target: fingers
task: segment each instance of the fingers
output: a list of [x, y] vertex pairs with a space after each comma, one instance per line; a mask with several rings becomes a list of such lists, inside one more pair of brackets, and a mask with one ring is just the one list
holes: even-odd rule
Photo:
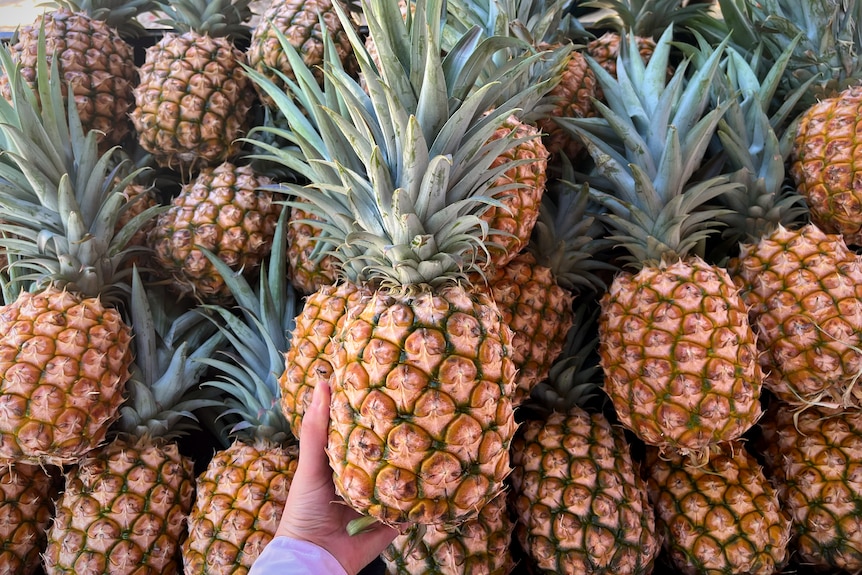
[[315, 386], [311, 403], [305, 413], [302, 420], [302, 433], [300, 439], [300, 453], [297, 473], [322, 474], [328, 477], [331, 473], [325, 454], [325, 449], [328, 437], [330, 398], [329, 384], [320, 383]]

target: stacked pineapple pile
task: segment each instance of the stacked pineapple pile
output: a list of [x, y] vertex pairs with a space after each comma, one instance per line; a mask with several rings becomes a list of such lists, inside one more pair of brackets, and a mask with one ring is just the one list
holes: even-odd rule
[[[582, 3], [546, 0], [273, 0], [254, 15], [249, 0], [60, 0], [0, 49], [0, 244], [3, 305], [0, 309], [0, 573], [246, 573], [273, 536], [296, 468], [298, 437], [315, 385], [332, 387], [328, 457], [338, 495], [359, 513], [403, 531], [369, 570], [408, 573], [758, 574], [862, 570], [862, 257], [862, 167], [854, 163], [862, 105], [862, 0], [594, 0]], [[144, 14], [165, 27], [145, 52], [138, 18]]]

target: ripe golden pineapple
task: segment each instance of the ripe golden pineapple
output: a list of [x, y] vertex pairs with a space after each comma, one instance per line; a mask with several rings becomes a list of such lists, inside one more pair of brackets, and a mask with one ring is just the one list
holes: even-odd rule
[[554, 105], [547, 112], [536, 124], [543, 134], [543, 140], [549, 153], [553, 155], [563, 155], [569, 159], [574, 159], [583, 149], [581, 142], [557, 122], [554, 118], [589, 118], [597, 116], [592, 100], [597, 97], [598, 83], [594, 72], [589, 66], [583, 53], [579, 51], [572, 51], [559, 83], [548, 95]]
[[508, 514], [507, 493], [502, 492], [483, 507], [477, 517], [449, 530], [443, 526], [431, 525], [424, 529], [417, 529], [418, 533], [410, 532], [397, 536], [381, 555], [389, 575], [454, 575], [479, 573], [490, 575], [507, 575], [515, 569], [515, 563], [511, 550], [511, 542], [514, 525]]
[[226, 448], [216, 452], [203, 473], [197, 477], [195, 501], [188, 522], [189, 535], [183, 546], [184, 574], [245, 574], [266, 545], [273, 537], [282, 515], [289, 488], [296, 470], [298, 450], [286, 448], [277, 441], [262, 439], [258, 441], [236, 441]]
[[862, 86], [850, 86], [836, 95], [821, 100], [807, 109], [799, 121], [793, 144], [793, 154], [790, 172], [799, 192], [805, 199], [810, 209], [811, 220], [828, 234], [841, 234], [847, 244], [856, 246], [862, 244], [862, 192], [859, 188], [855, 152], [861, 134], [858, 127], [858, 120], [862, 106]]
[[601, 371], [597, 364], [595, 324], [596, 314], [586, 302], [577, 307], [574, 324], [561, 357], [552, 367], [548, 377], [535, 388], [531, 398], [519, 409], [527, 414], [512, 443], [511, 450], [514, 469], [510, 477], [510, 505], [517, 519], [516, 535], [532, 566], [540, 573], [581, 573], [626, 575], [650, 573], [661, 546], [661, 539], [656, 535], [654, 514], [647, 498], [647, 492], [622, 431], [591, 403], [599, 390]]
[[[137, 82], [133, 46], [127, 41], [143, 29], [134, 17], [153, 8], [154, 3], [149, 0], [59, 0], [51, 3], [53, 8], [38, 16], [32, 24], [19, 28], [10, 49], [14, 61], [21, 66], [21, 73], [31, 86], [37, 85], [38, 52], [39, 36], [44, 28], [47, 55], [50, 60], [56, 59], [60, 73], [62, 92], [65, 99], [68, 85], [72, 87], [73, 96], [84, 131], [96, 130], [102, 151], [120, 143], [130, 131], [128, 116], [134, 100], [132, 91]], [[7, 75], [0, 75], [0, 93], [8, 100], [13, 95]]]
[[49, 532], [44, 564], [46, 574], [72, 573], [153, 574], [174, 574], [179, 572], [179, 548], [186, 534], [186, 517], [191, 509], [194, 477], [192, 459], [180, 452], [176, 439], [196, 426], [193, 414], [196, 409], [219, 404], [204, 395], [196, 385], [207, 367], [199, 359], [215, 354], [224, 339], [211, 321], [197, 310], [172, 307], [172, 301], [163, 290], [148, 286], [147, 294], [135, 270], [132, 288], [130, 322], [135, 328], [136, 355], [128, 402], [124, 406], [110, 442], [88, 453], [65, 472], [65, 487], [56, 504], [57, 510]]
[[46, 531], [54, 511], [53, 498], [56, 494], [56, 485], [55, 470], [35, 465], [6, 461], [0, 464], [0, 539], [0, 573], [11, 575], [31, 575], [37, 572], [41, 564], [40, 556], [46, 543]]
[[799, 563], [820, 571], [853, 573], [862, 570], [862, 514], [862, 485], [859, 466], [862, 437], [862, 414], [858, 411], [844, 411], [812, 407], [796, 414], [790, 406], [780, 405], [774, 412], [775, 419], [771, 421], [773, 445], [778, 455], [778, 463], [773, 472], [773, 478], [778, 487], [783, 507], [790, 514], [796, 552]]
[[159, 165], [172, 168], [187, 174], [205, 166], [215, 166], [233, 157], [240, 149], [239, 139], [250, 127], [250, 110], [255, 96], [254, 91], [242, 67], [243, 54], [232, 42], [237, 38], [248, 34], [248, 27], [243, 23], [250, 17], [249, 0], [215, 0], [211, 2], [198, 2], [194, 0], [178, 0], [171, 2], [158, 2], [159, 9], [170, 17], [163, 21], [174, 28], [146, 51], [145, 61], [139, 69], [140, 79], [134, 90], [135, 104], [131, 116], [141, 147], [152, 154]]
[[[531, 61], [523, 56], [507, 62], [499, 83], [476, 86], [469, 73], [486, 67], [455, 68], [444, 76], [440, 46], [442, 2], [419, 3], [409, 25], [401, 18], [396, 0], [362, 7], [381, 60], [380, 71], [368, 61], [362, 39], [353, 38], [368, 93], [347, 74], [333, 74], [333, 98], [344, 97], [329, 108], [342, 111], [336, 122], [324, 123], [316, 106], [307, 106], [320, 132], [301, 136], [307, 157], [322, 158], [320, 171], [309, 171], [309, 186], [291, 186], [290, 192], [309, 200], [315, 213], [329, 225], [344, 279], [372, 293], [340, 323], [328, 358], [333, 370], [330, 435], [327, 449], [338, 492], [352, 507], [385, 523], [456, 524], [476, 518], [481, 508], [501, 492], [508, 467], [508, 446], [515, 429], [511, 398], [515, 386], [510, 333], [489, 295], [468, 289], [465, 275], [476, 270], [484, 246], [481, 216], [485, 199], [497, 193], [493, 179], [508, 166], [488, 170], [494, 160], [519, 143], [512, 135], [485, 144], [515, 109], [536, 100], [551, 82], [538, 83], [486, 115], [487, 108], [508, 82], [522, 80]], [[447, 57], [454, 63], [486, 54], [483, 42], [475, 49], [467, 42]], [[309, 124], [302, 115], [285, 113], [292, 131]], [[293, 154], [274, 154], [273, 161], [296, 164]], [[302, 102], [311, 102], [315, 96], [302, 88]], [[375, 134], [392, 135], [378, 140]]]
[[295, 325], [291, 333], [291, 345], [285, 355], [285, 369], [279, 379], [282, 411], [289, 422], [294, 435], [298, 438], [301, 433], [301, 422], [306, 410], [311, 403], [313, 390], [318, 384], [327, 384], [332, 374], [332, 366], [329, 359], [332, 349], [332, 338], [346, 318], [351, 316], [366, 303], [370, 293], [349, 282], [322, 287], [305, 299], [302, 310], [295, 319]]
[[[721, 176], [700, 182], [689, 182], [728, 104], [707, 109], [710, 88], [724, 49], [722, 44], [707, 56], [687, 84], [675, 78], [686, 73], [686, 62], [675, 69], [673, 81], [666, 78], [672, 31], [670, 27], [662, 36], [649, 63], [643, 64], [630, 36], [630, 49], [620, 61], [628, 73], [615, 80], [597, 64], [592, 63], [610, 103], [604, 113], [615, 120], [604, 125], [561, 118], [560, 122], [582, 138], [596, 163], [597, 172], [608, 178], [609, 190], [592, 192], [595, 200], [609, 210], [602, 218], [612, 229], [610, 237], [629, 253], [628, 262], [638, 271], [626, 271], [616, 276], [603, 298], [600, 324], [602, 365], [606, 375], [605, 388], [622, 423], [648, 444], [700, 458], [708, 456], [710, 444], [737, 439], [755, 423], [761, 412], [759, 401], [763, 376], [758, 360], [755, 335], [749, 323], [747, 309], [728, 272], [692, 254], [697, 244], [712, 232], [719, 210], [703, 208], [704, 204], [735, 187]], [[640, 144], [616, 148], [606, 135], [609, 127], [621, 142], [633, 142], [636, 133]]]
[[[321, 220], [312, 213], [303, 210], [300, 206], [294, 205], [290, 210], [288, 225], [288, 246], [289, 274], [292, 285], [301, 293], [308, 295], [312, 294], [324, 286], [335, 283], [338, 272], [338, 262], [334, 256], [324, 253], [321, 228], [313, 224]], [[298, 198], [297, 202], [301, 204], [305, 201]]]
[[[347, 73], [355, 75], [358, 69], [348, 36], [334, 9], [332, 0], [271, 0], [259, 21], [252, 31], [249, 47], [246, 52], [246, 58], [249, 65], [268, 78], [279, 88], [284, 88], [284, 82], [278, 73], [282, 73], [291, 79], [295, 79], [291, 65], [282, 45], [279, 34], [296, 50], [319, 84], [323, 86], [323, 35], [327, 36]], [[258, 90], [262, 101], [268, 106], [273, 106], [273, 101], [265, 92]]]
[[517, 370], [515, 394], [512, 399], [515, 406], [523, 402], [537, 383], [546, 377], [550, 366], [562, 351], [563, 341], [572, 321], [572, 294], [557, 285], [552, 269], [538, 264], [532, 253], [523, 253], [488, 278], [488, 287], [503, 316], [503, 320], [513, 331], [513, 361]]
[[780, 226], [757, 241], [743, 245], [738, 260], [734, 261], [731, 270], [738, 284], [758, 334], [758, 344], [764, 351], [762, 360], [768, 372], [763, 384], [784, 401], [798, 407], [826, 405], [838, 408], [859, 407], [862, 403], [862, 392], [856, 384], [862, 363], [862, 260], [847, 247], [840, 235], [825, 233], [811, 223], [794, 230]]
[[656, 510], [657, 525], [664, 538], [664, 547], [672, 566], [684, 575], [711, 573], [759, 575], [770, 575], [781, 570], [790, 558], [789, 544], [791, 531], [790, 519], [781, 507], [778, 496], [755, 459], [740, 441], [733, 441], [716, 447], [708, 462], [701, 466], [694, 466], [677, 454], [663, 455], [655, 448], [647, 449], [646, 464], [650, 497]]
[[486, 239], [491, 256], [490, 263], [497, 268], [505, 266], [515, 258], [528, 243], [538, 215], [547, 180], [548, 151], [543, 143], [537, 128], [519, 120], [516, 116], [511, 116], [495, 133], [493, 138], [499, 138], [509, 134], [522, 140], [518, 146], [499, 156], [489, 168], [493, 169], [501, 165], [511, 166], [506, 172], [498, 177], [495, 184], [501, 190], [495, 197], [501, 205], [492, 205], [482, 214], [482, 218], [494, 232], [490, 233]]
[[512, 445], [513, 471], [511, 478], [513, 505], [518, 518], [516, 535], [527, 553], [543, 572], [583, 572], [617, 574], [648, 574], [661, 546], [655, 532], [653, 512], [648, 500], [644, 483], [640, 478], [620, 429], [614, 428], [604, 416], [573, 406], [566, 413], [554, 412], [545, 420], [524, 422]]
[[[131, 362], [131, 331], [118, 310], [110, 306], [122, 300], [125, 292], [122, 266], [127, 255], [124, 243], [136, 230], [131, 226], [120, 235], [114, 236], [115, 225], [125, 201], [122, 191], [135, 177], [135, 171], [116, 183], [113, 173], [123, 167], [113, 166], [109, 155], [98, 158], [96, 133], [90, 130], [85, 137], [74, 106], [66, 114], [62, 104], [61, 83], [55, 67], [50, 76], [44, 56], [45, 45], [40, 45], [40, 72], [52, 80], [38, 86], [41, 111], [32, 109], [36, 98], [18, 74], [7, 51], [0, 51], [0, 59], [9, 77], [16, 105], [0, 107], [0, 128], [9, 147], [6, 154], [8, 177], [17, 183], [14, 192], [0, 193], [0, 220], [7, 237], [0, 242], [27, 273], [20, 276], [10, 292], [21, 291], [17, 299], [0, 309], [0, 421], [0, 456], [21, 461], [59, 464], [72, 463], [104, 441], [109, 426], [119, 415]], [[42, 135], [47, 132], [54, 136], [47, 141]]]
[[272, 251], [257, 287], [253, 288], [244, 277], [232, 274], [226, 264], [211, 252], [206, 255], [224, 277], [241, 311], [237, 313], [221, 306], [204, 306], [220, 318], [219, 328], [231, 344], [227, 354], [200, 360], [213, 370], [216, 378], [206, 383], [221, 392], [224, 412], [219, 419], [232, 439], [230, 445], [215, 454], [197, 480], [197, 493], [188, 521], [188, 537], [182, 547], [184, 574], [245, 574], [275, 534], [298, 462], [298, 448], [279, 406], [278, 378], [285, 367], [283, 357], [288, 347], [288, 332], [296, 313], [296, 294], [287, 283], [285, 249], [285, 212], [280, 219]]
[[223, 276], [217, 272], [200, 248], [212, 251], [230, 267], [231, 272], [252, 276], [270, 251], [277, 220], [282, 210], [277, 193], [261, 188], [271, 184], [270, 178], [257, 174], [251, 166], [225, 162], [215, 167], [202, 169], [193, 181], [183, 186], [167, 211], [160, 213], [147, 237], [148, 244], [153, 249], [157, 273], [170, 279], [172, 288], [181, 295], [190, 294], [204, 301], [213, 302], [228, 302], [232, 296]]
[[579, 192], [564, 184], [544, 194], [539, 216], [532, 240], [526, 251], [488, 277], [487, 284], [507, 323], [513, 331], [513, 360], [518, 371], [516, 376], [517, 388], [513, 400], [516, 406], [529, 397], [532, 389], [547, 376], [551, 366], [563, 350], [567, 333], [573, 322], [573, 300], [583, 292], [599, 292], [606, 285], [596, 272], [616, 270], [612, 265], [599, 262], [595, 255], [609, 245], [607, 241], [593, 238], [601, 232], [595, 228], [595, 218], [586, 213], [588, 195], [583, 189]]

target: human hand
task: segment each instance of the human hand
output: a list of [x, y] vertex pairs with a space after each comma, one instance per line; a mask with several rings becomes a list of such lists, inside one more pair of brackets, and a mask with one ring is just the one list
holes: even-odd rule
[[303, 417], [299, 460], [296, 473], [289, 490], [282, 518], [275, 536], [285, 536], [315, 544], [325, 549], [336, 558], [349, 575], [354, 575], [376, 558], [398, 534], [398, 530], [377, 522], [357, 535], [349, 535], [347, 529], [348, 523], [363, 516], [350, 507], [336, 495], [330, 466], [325, 451], [328, 437], [330, 392], [328, 384], [319, 384], [315, 386], [312, 400]]

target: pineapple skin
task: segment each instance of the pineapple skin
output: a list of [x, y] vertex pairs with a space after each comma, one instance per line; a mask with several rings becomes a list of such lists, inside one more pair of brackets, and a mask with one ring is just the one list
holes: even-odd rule
[[[120, 143], [131, 130], [128, 114], [134, 102], [133, 89], [138, 80], [133, 48], [104, 22], [92, 18], [83, 12], [73, 12], [66, 8], [58, 8], [37, 17], [33, 24], [18, 29], [18, 41], [9, 47], [14, 60], [20, 64], [21, 74], [32, 87], [37, 83], [37, 51], [40, 28], [44, 21], [47, 54], [58, 54], [58, 70], [63, 80], [62, 93], [67, 96], [68, 85], [72, 86], [74, 98], [84, 131], [96, 130], [100, 134], [100, 149], [105, 150]], [[7, 99], [12, 98], [8, 79], [4, 74], [0, 80], [0, 93]]]
[[523, 423], [512, 444], [511, 506], [517, 517], [515, 533], [522, 547], [541, 573], [640, 575], [650, 574], [662, 544], [656, 533], [654, 512], [648, 500], [646, 487], [631, 456], [621, 430], [612, 426], [604, 415], [573, 406], [565, 413], [553, 412], [544, 420], [531, 420]]
[[293, 446], [285, 446], [266, 439], [258, 439], [253, 444], [238, 440], [215, 454], [205, 470], [197, 479], [197, 493], [188, 522], [189, 534], [182, 547], [184, 574], [245, 575], [274, 535], [283, 512], [289, 488], [295, 474], [299, 451]]
[[636, 274], [620, 273], [602, 298], [599, 324], [601, 365], [605, 374], [605, 388], [623, 425], [648, 444], [698, 458], [708, 455], [709, 445], [738, 438], [755, 424], [761, 413], [760, 398], [763, 379], [754, 333], [749, 323], [747, 308], [727, 271], [711, 265], [698, 257], [655, 266], [646, 266]]
[[762, 359], [767, 375], [763, 385], [785, 402], [801, 407], [820, 402], [846, 407], [862, 405], [862, 394], [854, 384], [862, 365], [862, 281], [862, 261], [847, 246], [839, 234], [827, 234], [814, 225], [810, 224], [794, 230], [780, 227], [754, 244], [743, 244], [738, 260], [731, 262], [730, 269], [747, 305], [758, 337], [758, 344], [765, 352]]
[[24, 462], [59, 465], [77, 462], [80, 457], [103, 442], [109, 427], [118, 417], [132, 360], [130, 328], [125, 324], [117, 310], [104, 307], [98, 298], [83, 298], [71, 292], [50, 287], [39, 293], [22, 292], [14, 302], [0, 308], [0, 445], [0, 457]]
[[657, 526], [662, 535], [669, 560], [682, 575], [727, 574], [770, 575], [781, 570], [788, 560], [791, 525], [788, 515], [782, 510], [777, 492], [772, 487], [760, 467], [740, 441], [722, 444], [703, 466], [689, 466], [687, 459], [677, 454], [663, 455], [655, 448], [648, 449], [646, 458], [647, 482], [650, 498], [656, 510]]
[[516, 381], [517, 386], [513, 401], [516, 407], [529, 398], [532, 388], [547, 377], [551, 366], [561, 353], [567, 333], [572, 325], [574, 316], [572, 308], [573, 294], [558, 285], [550, 268], [538, 264], [531, 253], [522, 253], [504, 267], [497, 270], [488, 280], [488, 287], [503, 315], [503, 321], [513, 330], [513, 360], [517, 369]]
[[793, 146], [790, 173], [797, 187], [797, 191], [805, 198], [810, 210], [811, 220], [825, 232], [842, 235], [848, 245], [862, 245], [862, 177], [856, 173], [862, 171], [862, 164], [855, 154], [862, 138], [859, 133], [858, 120], [862, 106], [862, 86], [852, 86], [831, 97], [823, 99], [807, 109], [800, 118]]
[[330, 358], [333, 348], [332, 339], [347, 317], [354, 317], [366, 304], [371, 295], [370, 291], [361, 289], [349, 281], [322, 287], [307, 298], [301, 311], [296, 317], [289, 348], [285, 354], [285, 369], [278, 379], [281, 396], [280, 405], [295, 437], [300, 438], [302, 418], [311, 402], [314, 388], [320, 384], [328, 385], [333, 370]]
[[258, 269], [263, 258], [270, 252], [277, 221], [283, 208], [272, 191], [258, 189], [271, 183], [270, 178], [256, 174], [251, 167], [225, 162], [216, 167], [203, 169], [193, 182], [184, 186], [167, 211], [159, 215], [147, 238], [160, 273], [172, 278], [172, 287], [181, 294], [192, 293], [206, 301], [216, 303], [230, 301], [232, 296], [224, 280], [198, 246], [210, 251], [239, 273], [250, 274]]
[[385, 523], [456, 524], [475, 518], [480, 509], [504, 489], [503, 481], [509, 472], [509, 446], [516, 427], [511, 399], [515, 386], [515, 369], [512, 359], [511, 332], [493, 301], [486, 294], [475, 295], [460, 284], [408, 293], [378, 291], [354, 317], [347, 318], [335, 336], [331, 364], [333, 368], [330, 434], [327, 449], [338, 494], [354, 508]]
[[[598, 114], [592, 101], [597, 93], [598, 81], [582, 52], [573, 51], [557, 85], [548, 92], [547, 96], [553, 103], [551, 109], [537, 123], [537, 127], [544, 133], [543, 140], [551, 156], [562, 154], [569, 158], [575, 158], [583, 149], [582, 143], [553, 119], [557, 117], [572, 117], [583, 118], [594, 117]], [[538, 49], [547, 49], [540, 45]]]
[[791, 518], [797, 561], [819, 571], [834, 572], [840, 570], [855, 574], [862, 571], [862, 482], [861, 478], [862, 413], [855, 411], [840, 411], [812, 407], [798, 413], [784, 404], [775, 411], [775, 416], [768, 424], [778, 458], [772, 476], [778, 488], [783, 506]]
[[[288, 58], [281, 45], [277, 30], [282, 33], [290, 45], [295, 48], [322, 87], [324, 79], [323, 69], [324, 57], [324, 35], [328, 36], [345, 71], [354, 77], [358, 72], [359, 67], [347, 33], [344, 28], [331, 0], [274, 0], [265, 11], [257, 26], [253, 30], [246, 58], [249, 65], [268, 78], [280, 88], [285, 89], [285, 82], [275, 71], [283, 72], [290, 80], [295, 80]], [[274, 103], [262, 90], [258, 90], [262, 102], [270, 107]], [[320, 22], [321, 16], [325, 27], [323, 31]]]
[[159, 42], [147, 49], [144, 64], [139, 68], [140, 80], [134, 90], [135, 104], [131, 116], [141, 147], [152, 154], [158, 165], [186, 173], [222, 163], [239, 151], [241, 144], [237, 139], [245, 134], [250, 126], [250, 111], [256, 94], [242, 67], [243, 53], [225, 38], [193, 33], [178, 34], [167, 32]]
[[192, 505], [194, 472], [191, 459], [181, 454], [176, 443], [145, 437], [131, 440], [118, 439], [89, 454], [66, 474], [65, 488], [58, 501], [56, 515], [48, 533], [48, 543], [44, 557], [44, 567], [47, 575], [91, 573], [150, 575], [170, 575], [178, 572], [180, 545], [186, 534], [186, 517]]
[[549, 152], [544, 144], [536, 127], [521, 121], [512, 115], [495, 133], [491, 140], [503, 138], [511, 133], [523, 141], [495, 159], [488, 170], [513, 162], [527, 162], [512, 167], [494, 181], [494, 186], [518, 186], [495, 195], [503, 206], [490, 205], [481, 217], [492, 231], [485, 241], [491, 256], [490, 264], [497, 267], [503, 267], [518, 255], [528, 244], [534, 226], [538, 218], [542, 197], [546, 189]]
[[44, 549], [46, 541], [46, 531], [50, 523], [54, 508], [53, 499], [55, 492], [55, 478], [52, 471], [44, 469], [40, 466], [6, 461], [0, 464], [0, 542], [0, 573], [7, 575], [33, 575], [41, 566], [41, 553]]
[[507, 492], [502, 492], [483, 507], [476, 518], [465, 522], [453, 530], [434, 525], [428, 526], [417, 542], [417, 536], [410, 533], [399, 535], [384, 551], [381, 555], [389, 575], [458, 575], [465, 574], [488, 575], [507, 575], [514, 570], [515, 564], [511, 551], [511, 543], [514, 525], [508, 513], [507, 502]]
[[291, 206], [287, 230], [289, 277], [292, 285], [301, 293], [309, 295], [328, 285], [334, 284], [337, 280], [338, 268], [338, 261], [333, 255], [325, 254], [318, 258], [313, 254], [317, 240], [321, 233], [320, 228], [303, 220], [320, 221], [319, 217], [296, 206]]

